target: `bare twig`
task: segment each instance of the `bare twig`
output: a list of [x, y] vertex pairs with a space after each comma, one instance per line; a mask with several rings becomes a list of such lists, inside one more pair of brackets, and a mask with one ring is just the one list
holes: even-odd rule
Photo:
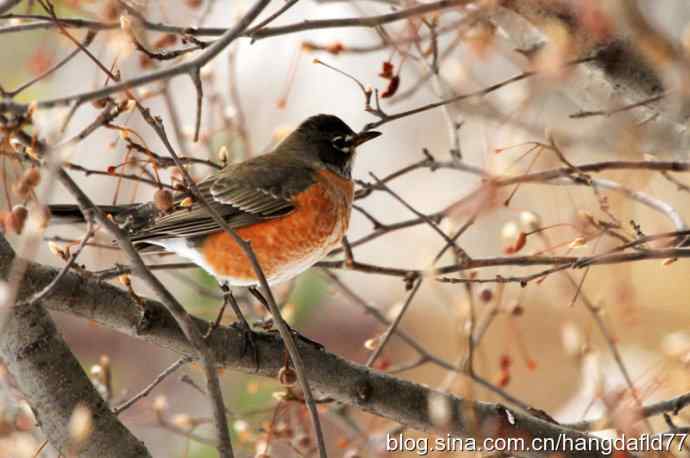
[[113, 409], [113, 414], [118, 415], [129, 408], [141, 399], [147, 396], [150, 392], [170, 375], [178, 369], [194, 359], [188, 356], [185, 356], [180, 358], [154, 378], [154, 380], [141, 391]]

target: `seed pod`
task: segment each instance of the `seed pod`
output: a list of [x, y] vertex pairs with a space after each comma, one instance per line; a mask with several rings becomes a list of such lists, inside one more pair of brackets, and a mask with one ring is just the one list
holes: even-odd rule
[[242, 420], [236, 420], [233, 424], [233, 428], [235, 432], [240, 433], [247, 432], [249, 429], [249, 425], [246, 421]]
[[132, 25], [131, 21], [129, 17], [122, 14], [119, 18], [120, 26], [121, 30], [125, 33], [131, 37], [132, 35], [133, 37]]
[[120, 14], [121, 10], [120, 6], [116, 0], [108, 0], [105, 4], [104, 8], [101, 10], [100, 15], [103, 19], [109, 21], [109, 22], [117, 20]]
[[292, 368], [285, 366], [279, 370], [278, 379], [281, 384], [285, 386], [293, 386], [297, 382], [297, 378], [296, 373]]
[[75, 445], [79, 445], [84, 444], [86, 440], [90, 437], [93, 430], [93, 418], [90, 409], [84, 405], [80, 404], [75, 407], [69, 422], [69, 430], [71, 439]]
[[167, 399], [163, 396], [159, 396], [154, 400], [153, 404], [153, 408], [154, 412], [159, 415], [168, 408], [168, 404]]
[[487, 303], [491, 301], [493, 297], [493, 293], [491, 289], [487, 288], [484, 288], [480, 293], [480, 298], [483, 302]]
[[330, 53], [336, 55], [340, 54], [341, 52], [345, 50], [345, 49], [344, 45], [340, 42], [335, 42], [327, 46], [326, 50]]
[[532, 232], [539, 229], [541, 226], [541, 220], [539, 216], [535, 213], [530, 211], [524, 211], [520, 213], [520, 222], [524, 232]]
[[224, 163], [227, 163], [229, 158], [229, 154], [227, 146], [223, 145], [218, 149], [217, 156], [220, 161]]
[[14, 232], [19, 235], [22, 231], [28, 215], [28, 210], [22, 205], [18, 205], [13, 208], [11, 212], [5, 215], [5, 225], [6, 229], [10, 232]]
[[100, 98], [92, 101], [91, 104], [96, 108], [100, 109], [105, 108], [108, 102], [108, 98]]
[[570, 243], [568, 247], [571, 249], [576, 248], [578, 248], [586, 245], [587, 241], [584, 237], [577, 237]]
[[15, 193], [22, 199], [28, 197], [35, 187], [39, 184], [41, 176], [39, 171], [36, 167], [32, 167], [27, 169], [19, 180], [15, 183], [14, 188]]
[[163, 48], [169, 47], [175, 45], [177, 41], [177, 35], [171, 33], [167, 33], [162, 36], [157, 40], [153, 43], [153, 47], [158, 49]]
[[516, 253], [520, 251], [525, 245], [527, 239], [527, 235], [523, 232], [519, 232], [519, 233], [514, 245], [512, 247], [512, 253]]
[[364, 348], [370, 351], [372, 351], [376, 349], [381, 341], [382, 337], [383, 336], [378, 336], [371, 338], [367, 339], [364, 343]]
[[26, 182], [29, 186], [34, 187], [38, 185], [40, 181], [41, 177], [39, 170], [35, 167], [30, 167], [32, 168], [27, 169], [21, 179], [21, 180]]
[[179, 428], [187, 431], [191, 430], [195, 427], [195, 423], [191, 416], [187, 414], [175, 414], [172, 419], [172, 423]]
[[45, 229], [48, 225], [50, 221], [51, 217], [51, 213], [48, 207], [41, 205], [32, 207], [31, 218], [33, 224], [40, 229]]
[[388, 61], [384, 61], [382, 65], [382, 69], [380, 73], [379, 74], [380, 77], [387, 79], [392, 79], [394, 75], [393, 70], [394, 72], [394, 67], [392, 63]]
[[161, 211], [166, 212], [172, 208], [174, 203], [173, 200], [173, 196], [172, 192], [167, 189], [159, 189], [154, 195], [154, 203], [157, 209]]
[[299, 433], [295, 438], [293, 442], [296, 448], [303, 450], [304, 450], [308, 449], [311, 445], [311, 439], [308, 435], [304, 433]]
[[362, 456], [358, 450], [359, 449], [350, 449], [346, 450], [344, 454], [343, 453], [343, 458], [361, 458]]
[[15, 183], [14, 183], [13, 187], [12, 187], [15, 194], [22, 199], [26, 199], [29, 195], [32, 189], [32, 188], [25, 183], [20, 180]]
[[512, 360], [509, 355], [504, 354], [500, 356], [499, 362], [500, 368], [505, 371], [509, 369], [512, 363]]
[[147, 56], [143, 54], [139, 54], [139, 64], [142, 69], [147, 69], [152, 67], [154, 63], [152, 59]]
[[50, 252], [57, 257], [64, 260], [68, 257], [64, 249], [59, 245], [53, 241], [49, 241], [48, 243], [48, 247]]

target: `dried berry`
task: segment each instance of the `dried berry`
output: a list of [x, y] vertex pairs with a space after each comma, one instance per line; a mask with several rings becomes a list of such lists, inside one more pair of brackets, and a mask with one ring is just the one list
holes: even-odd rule
[[35, 167], [30, 167], [32, 168], [27, 169], [20, 180], [26, 182], [29, 186], [34, 187], [38, 185], [40, 181], [41, 177], [39, 170]]
[[380, 95], [381, 98], [388, 98], [393, 96], [397, 91], [399, 87], [400, 83], [400, 79], [398, 75], [396, 75], [391, 78], [387, 87], [384, 92], [383, 91]]
[[4, 223], [5, 227], [8, 232], [13, 232], [19, 235], [22, 231], [28, 215], [28, 210], [22, 205], [18, 205], [13, 208], [11, 212], [5, 214]]
[[480, 293], [480, 297], [481, 301], [487, 303], [491, 301], [493, 297], [493, 293], [491, 289], [485, 288]]
[[161, 211], [165, 212], [171, 209], [174, 203], [173, 198], [172, 192], [167, 189], [160, 189], [154, 193], [154, 203], [156, 208]]
[[344, 45], [340, 42], [335, 42], [327, 46], [326, 50], [330, 53], [336, 55], [340, 54], [341, 52], [345, 50], [345, 49]]
[[383, 62], [381, 71], [379, 74], [380, 77], [387, 79], [392, 79], [394, 76], [394, 67], [392, 63], [388, 61], [384, 62]]
[[293, 386], [297, 382], [297, 378], [296, 373], [292, 368], [285, 366], [279, 370], [278, 379], [281, 384], [285, 386]]
[[158, 49], [163, 48], [169, 47], [175, 45], [177, 42], [177, 35], [169, 33], [163, 35], [157, 40], [153, 43], [153, 47]]

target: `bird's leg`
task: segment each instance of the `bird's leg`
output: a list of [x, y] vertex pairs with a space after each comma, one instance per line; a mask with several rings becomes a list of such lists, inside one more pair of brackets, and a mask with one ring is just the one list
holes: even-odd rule
[[223, 304], [215, 323], [209, 330], [207, 336], [211, 333], [213, 329], [219, 325], [223, 313], [228, 304], [231, 306], [239, 321], [235, 323], [243, 334], [243, 341], [241, 351], [241, 358], [246, 354], [248, 348], [251, 348], [253, 355], [257, 372], [259, 368], [258, 348], [254, 339], [254, 333], [252, 330], [250, 325], [241, 311], [236, 299], [227, 284], [221, 283], [220, 287], [223, 293]]
[[[298, 332], [287, 323], [286, 324], [291, 333], [301, 340], [315, 347], [320, 350], [324, 350], [324, 346], [317, 342], [312, 340]], [[247, 288], [251, 294], [265, 307], [268, 312], [272, 314], [271, 308], [266, 300], [257, 287], [251, 286]], [[272, 332], [277, 332], [276, 328]]]

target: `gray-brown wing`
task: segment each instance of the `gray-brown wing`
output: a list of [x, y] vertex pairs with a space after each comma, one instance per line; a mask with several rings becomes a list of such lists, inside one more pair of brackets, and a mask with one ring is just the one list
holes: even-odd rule
[[[205, 199], [217, 212], [221, 214], [232, 228], [238, 228], [256, 223], [261, 221], [286, 215], [294, 209], [292, 199], [314, 182], [313, 172], [303, 163], [294, 163], [288, 158], [271, 155], [264, 155], [245, 162], [229, 166], [218, 174], [197, 184]], [[191, 206], [181, 208], [180, 203], [191, 194], [184, 192], [175, 196], [175, 209], [163, 215], [158, 216], [145, 226], [137, 229], [131, 236], [132, 241], [142, 242], [171, 237], [196, 237], [219, 231], [221, 229], [198, 202], [193, 202]]]

